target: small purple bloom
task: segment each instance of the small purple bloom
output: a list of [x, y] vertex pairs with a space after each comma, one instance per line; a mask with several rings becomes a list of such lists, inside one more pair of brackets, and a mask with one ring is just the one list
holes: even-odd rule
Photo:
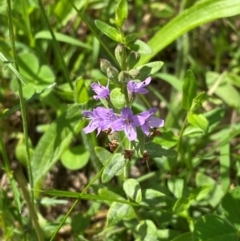
[[92, 97], [96, 100], [100, 99], [101, 98], [105, 99], [109, 97], [110, 93], [108, 86], [108, 83], [106, 87], [103, 86], [98, 83], [94, 82], [91, 86], [93, 90], [97, 95], [95, 95]]
[[82, 114], [91, 120], [87, 127], [86, 126], [83, 130], [86, 134], [92, 132], [96, 129], [97, 129], [97, 135], [102, 131], [111, 128], [112, 123], [116, 120], [117, 120], [117, 116], [115, 114], [112, 109], [108, 109], [103, 107], [98, 107], [94, 109], [92, 110], [94, 111], [82, 111]]
[[132, 111], [130, 108], [126, 107], [122, 109], [121, 113], [121, 117], [115, 121], [112, 125], [112, 129], [115, 131], [120, 131], [124, 130], [125, 133], [127, 137], [130, 141], [132, 141], [136, 140], [137, 136], [136, 127], [143, 125], [145, 121], [145, 118], [137, 115], [134, 116]]
[[164, 126], [164, 120], [161, 119], [153, 116], [153, 115], [157, 110], [157, 108], [155, 107], [153, 108], [152, 108], [139, 114], [139, 116], [140, 116], [145, 119], [144, 125], [143, 123], [141, 126], [141, 128], [144, 133], [144, 134], [148, 136], [150, 134], [149, 129], [150, 128], [155, 128]]
[[148, 77], [147, 79], [141, 82], [136, 82], [131, 80], [127, 83], [127, 87], [129, 92], [131, 95], [135, 93], [145, 94], [148, 93], [148, 90], [143, 87], [145, 87], [150, 84], [151, 80], [151, 77]]

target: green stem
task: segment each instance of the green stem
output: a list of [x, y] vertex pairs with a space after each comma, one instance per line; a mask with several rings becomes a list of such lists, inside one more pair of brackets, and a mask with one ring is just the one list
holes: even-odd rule
[[177, 147], [177, 151], [179, 154], [181, 147], [183, 134], [185, 129], [187, 125], [188, 120], [187, 119], [187, 115], [183, 123], [180, 131], [178, 144]]
[[129, 178], [130, 168], [130, 161], [128, 160], [127, 159], [124, 167], [124, 180], [127, 180]]
[[14, 171], [14, 176], [17, 181], [19, 186], [21, 190], [27, 205], [30, 215], [34, 228], [38, 238], [38, 241], [44, 241], [44, 236], [38, 221], [38, 217], [30, 196], [28, 191], [27, 184], [26, 179], [25, 181], [24, 175], [20, 167], [16, 167]]
[[[187, 117], [188, 116], [186, 116], [181, 128], [180, 132], [179, 137], [177, 148], [177, 154], [175, 159], [175, 163], [172, 169], [172, 172], [175, 173], [176, 171], [176, 167], [179, 155], [180, 154], [182, 153], [181, 150], [183, 135], [183, 134], [188, 122]], [[186, 164], [189, 168], [189, 162], [188, 162]]]
[[122, 90], [125, 97], [126, 106], [129, 107], [130, 107], [130, 103], [129, 99], [128, 94], [127, 86], [123, 84], [122, 86]]
[[[20, 204], [19, 197], [16, 191], [13, 190], [18, 190], [17, 187], [16, 182], [14, 182], [14, 181], [10, 164], [7, 154], [5, 146], [3, 142], [2, 132], [0, 130], [0, 148], [2, 155], [4, 163], [6, 173], [10, 183], [12, 192], [13, 192], [15, 204], [18, 208], [17, 209], [17, 213], [18, 219], [20, 222], [20, 223], [22, 230], [24, 229], [24, 225], [23, 225], [20, 212]], [[7, 233], [7, 226], [5, 225], [4, 218], [2, 220], [3, 233]], [[26, 240], [26, 235], [24, 231], [23, 234], [23, 240]], [[2, 210], [3, 212], [5, 211], [3, 210]]]
[[73, 91], [74, 87], [69, 77], [69, 74], [66, 65], [64, 61], [63, 55], [62, 55], [60, 47], [53, 31], [49, 22], [46, 14], [45, 11], [44, 7], [41, 0], [38, 0], [39, 7], [42, 13], [44, 19], [52, 37], [53, 43], [53, 44], [55, 51], [59, 58], [60, 65], [61, 67], [65, 78]]
[[117, 66], [118, 66], [118, 63], [111, 51], [102, 39], [100, 35], [99, 36], [98, 31], [92, 22], [90, 18], [76, 7], [73, 0], [70, 0], [70, 2], [72, 6], [81, 18], [83, 21], [87, 26], [96, 38], [97, 38], [101, 45], [108, 54], [110, 58], [114, 61]]
[[[61, 227], [62, 227], [66, 220], [73, 210], [77, 204], [81, 199], [81, 198], [85, 192], [86, 193], [89, 188], [101, 175], [106, 166], [108, 165], [111, 160], [113, 156], [113, 154], [108, 160], [104, 166], [101, 169], [95, 176], [88, 184], [84, 189], [79, 195], [78, 197], [73, 204], [67, 213], [64, 217], [59, 225], [52, 236], [50, 240], [51, 241], [53, 241], [56, 235], [59, 231]], [[117, 153], [121, 145], [119, 145], [115, 151], [114, 153]], [[123, 138], [122, 142], [126, 139], [124, 138]]]
[[[27, 123], [26, 112], [23, 95], [22, 86], [22, 85], [19, 79], [17, 77], [17, 80], [19, 92], [20, 106], [22, 114], [23, 128], [24, 135], [26, 148], [27, 158], [27, 166], [29, 179], [30, 185], [30, 190], [32, 203], [34, 203], [34, 195], [33, 188], [34, 190], [33, 181], [33, 177], [30, 159], [30, 155], [28, 137], [28, 130]], [[10, 38], [12, 51], [13, 55], [14, 64], [17, 71], [19, 71], [19, 68], [17, 60], [17, 56], [15, 47], [15, 43], [13, 27], [12, 18], [11, 4], [11, 0], [7, 0], [7, 11], [8, 15], [9, 31]]]

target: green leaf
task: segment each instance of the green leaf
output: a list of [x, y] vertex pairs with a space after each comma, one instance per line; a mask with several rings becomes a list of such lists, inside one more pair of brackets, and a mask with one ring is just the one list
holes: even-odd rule
[[[15, 148], [15, 155], [17, 159], [20, 163], [26, 167], [27, 167], [27, 160], [28, 156], [27, 155], [25, 139], [23, 135], [21, 134], [19, 134], [19, 139], [17, 144]], [[32, 148], [32, 144], [30, 139], [28, 139], [29, 146], [30, 152], [30, 156], [32, 156], [33, 152], [34, 152]]]
[[181, 81], [175, 76], [171, 74], [167, 73], [158, 73], [153, 76], [156, 77], [157, 77], [168, 83], [175, 89], [180, 92], [182, 91], [182, 81]]
[[137, 227], [137, 229], [138, 233], [141, 238], [142, 241], [158, 241], [158, 236], [157, 229], [153, 221], [149, 220], [142, 220]]
[[19, 69], [19, 71], [24, 78], [25, 79], [29, 81], [31, 81], [36, 80], [38, 76], [39, 67], [39, 62], [37, 58], [34, 54], [27, 52], [23, 52], [18, 55]]
[[202, 92], [198, 94], [193, 100], [192, 106], [191, 107], [191, 111], [193, 112], [197, 109], [202, 106], [203, 102], [205, 101], [207, 97], [205, 92]]
[[193, 237], [191, 236], [193, 236], [191, 232], [186, 232], [188, 233], [184, 233], [171, 240], [172, 241], [193, 241]]
[[101, 178], [103, 183], [105, 183], [109, 181], [123, 168], [125, 164], [125, 160], [124, 156], [120, 153], [115, 153], [117, 154], [114, 154], [111, 160], [107, 164], [103, 171], [102, 176]]
[[60, 197], [67, 197], [71, 198], [78, 199], [91, 200], [95, 200], [107, 202], [116, 202], [125, 204], [133, 206], [138, 206], [138, 204], [129, 201], [120, 197], [119, 197], [100, 195], [87, 194], [67, 191], [57, 190], [52, 189], [50, 190], [45, 190], [44, 192], [45, 194]]
[[170, 198], [163, 193], [159, 191], [152, 189], [145, 189], [147, 190], [142, 190], [142, 200], [141, 204], [146, 205], [152, 207], [150, 206], [161, 207], [171, 206], [175, 203], [173, 203], [173, 199]]
[[162, 147], [167, 149], [170, 148], [175, 147], [178, 142], [178, 138], [172, 133], [174, 132], [168, 131], [164, 131], [166, 132], [161, 132], [161, 135], [159, 136], [154, 137], [153, 142], [162, 146]]
[[128, 5], [127, 0], [119, 0], [116, 6], [115, 11], [115, 22], [116, 26], [119, 26], [117, 27], [122, 28], [123, 25], [128, 16]]
[[149, 153], [150, 158], [160, 157], [165, 156], [170, 157], [174, 157], [176, 155], [176, 151], [172, 149], [165, 149], [163, 148], [159, 145], [155, 143], [146, 143], [145, 146], [145, 150], [146, 148], [148, 155]]
[[204, 114], [204, 115], [207, 119], [209, 124], [209, 132], [211, 132], [221, 121], [222, 120], [225, 113], [225, 108], [216, 108], [212, 110]]
[[130, 220], [136, 217], [136, 215], [132, 206], [125, 204], [114, 202], [113, 202], [110, 207], [108, 211], [107, 218], [108, 227], [109, 226], [114, 225], [118, 223], [123, 220]]
[[0, 58], [3, 63], [11, 69], [11, 70], [22, 83], [23, 85], [27, 85], [26, 84], [22, 76], [10, 62], [9, 64], [9, 60], [5, 58], [5, 57], [0, 51]]
[[192, 104], [193, 100], [196, 96], [197, 92], [197, 85], [194, 73], [190, 70], [191, 69], [187, 70], [186, 75], [185, 73], [182, 89], [183, 93], [182, 102], [183, 108], [188, 111], [190, 111]]
[[154, 74], [160, 70], [164, 63], [160, 61], [154, 61], [156, 62], [151, 62], [147, 64], [139, 66], [137, 68], [140, 72], [140, 76], [139, 74], [138, 79], [143, 80], [147, 78], [149, 76]]
[[123, 44], [125, 44], [125, 40], [122, 36], [121, 32], [115, 28], [107, 24], [106, 23], [99, 20], [95, 20], [95, 23], [97, 27], [100, 31], [111, 39], [117, 42], [119, 42]]
[[66, 112], [64, 113], [52, 123], [48, 129], [41, 138], [34, 152], [34, 154], [31, 160], [33, 173], [34, 185], [44, 176], [60, 157], [63, 152], [69, 145], [74, 136], [83, 128], [83, 121], [81, 121], [80, 109], [77, 105], [73, 105], [68, 108]]
[[194, 5], [184, 11], [169, 22], [156, 33], [150, 40], [147, 44], [153, 49], [153, 54], [141, 57], [139, 64], [144, 64], [146, 63], [168, 45], [182, 35], [190, 30], [199, 26], [203, 24], [214, 20], [220, 18], [228, 17], [240, 14], [240, 7], [239, 0], [209, 0], [207, 1], [202, 1], [198, 2]]
[[139, 203], [142, 201], [142, 193], [140, 185], [135, 179], [129, 178], [131, 179], [127, 179], [123, 184], [123, 188], [127, 196], [136, 202]]
[[193, 200], [189, 200], [189, 199], [185, 197], [182, 197], [178, 199], [177, 200], [173, 208], [173, 212], [178, 213], [180, 213], [184, 211], [188, 210], [189, 206], [190, 208], [191, 202]]
[[187, 117], [189, 123], [196, 127], [200, 128], [203, 132], [204, 134], [207, 133], [208, 129], [208, 121], [205, 116], [201, 114], [197, 114], [189, 113]]
[[168, 185], [169, 190], [173, 193], [176, 198], [181, 198], [183, 194], [184, 188], [184, 180], [179, 178], [175, 178], [177, 179], [169, 179], [167, 183]]
[[150, 54], [152, 53], [152, 49], [144, 42], [138, 39], [136, 39], [136, 40], [127, 44], [128, 49], [132, 50], [133, 51], [138, 52], [140, 54]]
[[222, 201], [222, 206], [224, 214], [227, 219], [236, 229], [240, 230], [240, 210], [239, 206], [240, 202], [240, 187], [238, 187], [234, 189], [229, 191], [224, 197]]
[[194, 200], [198, 200], [196, 201], [204, 199], [210, 192], [212, 189], [212, 185], [210, 184], [211, 185], [206, 185], [198, 187], [192, 190], [191, 191], [189, 197], [189, 199]]
[[224, 143], [220, 148], [220, 172], [221, 184], [223, 192], [226, 194], [229, 189], [231, 182], [230, 178], [231, 178], [230, 172], [231, 168], [231, 163], [230, 154], [231, 156], [230, 147], [230, 142], [224, 142], [225, 140], [229, 138], [230, 140], [230, 130], [228, 129], [225, 131], [221, 131], [221, 138], [220, 142]]
[[[57, 41], [66, 43], [72, 45], [74, 45], [80, 47], [81, 47], [92, 50], [91, 49], [93, 48], [91, 46], [82, 42], [76, 38], [71, 37], [67, 35], [60, 33], [54, 32], [55, 38], [56, 36]], [[50, 32], [45, 30], [39, 32], [35, 35], [35, 39], [45, 39], [52, 40], [52, 36]]]
[[193, 235], [193, 241], [234, 241], [238, 240], [237, 230], [226, 220], [223, 219], [215, 215], [206, 215], [197, 220], [195, 224]]
[[125, 200], [123, 197], [118, 194], [114, 192], [104, 188], [100, 188], [98, 191], [98, 192], [100, 196], [104, 196], [108, 198], [109, 201], [111, 201], [111, 199], [115, 199], [116, 200], [118, 199]]
[[54, 82], [55, 80], [55, 76], [53, 72], [50, 67], [46, 65], [42, 65], [44, 66], [41, 66], [40, 71], [39, 69], [38, 78], [41, 80], [37, 83], [40, 85], [46, 87], [46, 85], [48, 85]]
[[121, 88], [115, 88], [111, 91], [110, 96], [111, 103], [115, 106], [113, 107], [116, 107], [118, 109], [122, 109], [125, 105], [125, 97], [121, 90]]
[[36, 90], [36, 85], [32, 83], [28, 83], [25, 87], [24, 85], [22, 89], [23, 93], [23, 97], [26, 99], [29, 99], [30, 98], [35, 94]]
[[196, 186], [199, 187], [208, 186], [209, 190], [209, 192], [206, 198], [206, 200], [212, 207], [216, 207], [220, 202], [224, 194], [221, 188], [216, 182], [214, 179], [208, 176], [203, 174], [203, 173], [198, 172], [196, 176]]
[[82, 168], [88, 163], [90, 155], [91, 154], [87, 151], [85, 149], [83, 146], [73, 146], [75, 147], [71, 147], [63, 152], [61, 156], [61, 161], [64, 166], [70, 170], [77, 170]]
[[96, 154], [102, 164], [105, 165], [111, 157], [113, 154], [109, 152], [109, 151], [104, 148], [98, 146], [94, 148]]
[[89, 98], [87, 88], [86, 88], [84, 79], [82, 77], [78, 77], [80, 78], [76, 81], [75, 92], [75, 102], [79, 104], [86, 104], [88, 102]]
[[228, 82], [226, 77], [225, 74], [219, 75], [218, 73], [212, 72], [207, 72], [206, 77], [207, 84], [212, 93], [214, 93], [219, 97], [227, 104], [230, 106], [235, 108], [238, 109], [240, 105], [240, 95], [236, 88], [233, 86]]

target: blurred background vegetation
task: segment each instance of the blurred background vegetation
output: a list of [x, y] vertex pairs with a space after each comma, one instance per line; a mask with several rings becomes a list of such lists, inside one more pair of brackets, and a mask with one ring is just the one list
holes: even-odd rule
[[[166, 158], [157, 158], [149, 162], [150, 169], [138, 159], [133, 162], [131, 175], [137, 178], [143, 187], [169, 192], [169, 179], [175, 180], [179, 176], [184, 179], [185, 187], [195, 188], [195, 176], [202, 172], [202, 178], [210, 177], [218, 183], [221, 173], [221, 156], [228, 158], [222, 160], [227, 166], [229, 175], [225, 179], [228, 185], [237, 186], [240, 180], [239, 135], [235, 134], [239, 132], [240, 92], [240, 21], [239, 16], [219, 19], [205, 24], [183, 35], [168, 45], [153, 57], [151, 61], [163, 61], [164, 65], [159, 73], [154, 74], [149, 94], [146, 98], [150, 104], [160, 108], [161, 118], [165, 119], [165, 131], [174, 139], [178, 134], [186, 114], [180, 105], [182, 80], [187, 69], [191, 68], [195, 74], [199, 93], [205, 91], [209, 97], [201, 109], [207, 112], [214, 110], [218, 111], [218, 123], [205, 135], [194, 132], [189, 128], [187, 135], [192, 134], [191, 138], [184, 141], [180, 162], [173, 167], [173, 160]], [[74, 101], [74, 87], [77, 80], [82, 79], [87, 87], [93, 82], [107, 83], [107, 79], [100, 70], [100, 58], [107, 59], [115, 65], [113, 57], [116, 43], [102, 34], [95, 26], [94, 20], [99, 19], [109, 24], [113, 23], [115, 1], [103, 0], [55, 0], [43, 1], [44, 15], [37, 0], [23, 0], [21, 1], [12, 1], [12, 17], [19, 71], [26, 84], [23, 88], [23, 95], [26, 101], [26, 111], [30, 150], [32, 156], [43, 134], [47, 132], [49, 125], [62, 115]], [[19, 91], [15, 75], [6, 64], [14, 64], [10, 41], [8, 17], [6, 1], [0, 0], [0, 52], [8, 61], [0, 61], [0, 108], [2, 112], [0, 124], [1, 135], [6, 149], [8, 158], [12, 168], [22, 169], [28, 182], [25, 146], [19, 102]], [[38, 189], [51, 188], [80, 193], [102, 166], [92, 151], [94, 146], [106, 146], [106, 138], [102, 134], [97, 139], [93, 133], [88, 138], [80, 133], [71, 141], [71, 145], [61, 154], [51, 170], [45, 170]], [[181, 0], [158, 1], [150, 0], [129, 1], [129, 16], [124, 26], [125, 34], [134, 34], [140, 39], [146, 42], [167, 23], [197, 2], [205, 1]], [[81, 200], [60, 230], [56, 240], [133, 240], [131, 235], [126, 236], [127, 231], [123, 230], [117, 238], [107, 239], [106, 234], [117, 230], [109, 230], [101, 236], [94, 237], [103, 231], [109, 204]], [[10, 239], [3, 240], [28, 240], [33, 235], [24, 198], [19, 198], [19, 206], [14, 203], [14, 194], [6, 175], [6, 166], [1, 159], [0, 222], [2, 227], [1, 233]], [[47, 238], [51, 236], [62, 218], [67, 213], [73, 202], [71, 198], [54, 198], [37, 192], [38, 213], [41, 217], [39, 225], [47, 227], [45, 231]], [[161, 230], [173, 230], [165, 240], [170, 240], [180, 233], [190, 231], [185, 217], [170, 218], [168, 214], [159, 214], [158, 220], [151, 209], [150, 215]], [[198, 164], [189, 171], [184, 160], [196, 158], [198, 156], [204, 156]], [[214, 204], [203, 206], [197, 211], [202, 214], [212, 212], [219, 202], [217, 197]], [[111, 183], [106, 185], [108, 189], [121, 193], [118, 179], [114, 179]], [[216, 148], [220, 140], [227, 141], [227, 154]], [[91, 192], [95, 193], [103, 185], [99, 182], [92, 186]], [[54, 31], [57, 42], [52, 41], [49, 26]], [[16, 205], [21, 207], [22, 213], [18, 214]], [[143, 100], [138, 103], [145, 109]], [[80, 118], [74, 122], [83, 122]], [[94, 106], [90, 99], [89, 106]], [[107, 48], [101, 45], [102, 41]], [[226, 147], [225, 141], [222, 146]], [[141, 216], [145, 215], [143, 210]]]

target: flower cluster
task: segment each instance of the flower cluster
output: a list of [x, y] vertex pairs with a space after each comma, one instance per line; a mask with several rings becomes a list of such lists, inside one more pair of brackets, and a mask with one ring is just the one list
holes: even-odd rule
[[[121, 110], [121, 114], [114, 113], [113, 109], [102, 107], [98, 107], [90, 111], [83, 111], [82, 114], [90, 120], [89, 125], [82, 130], [86, 133], [90, 133], [97, 129], [97, 135], [102, 131], [111, 130], [111, 134], [113, 132], [124, 131], [127, 137], [131, 141], [137, 140], [137, 133], [136, 128], [139, 127], [141, 128], [144, 134], [148, 136], [150, 133], [150, 128], [155, 128], [164, 126], [164, 120], [153, 116], [157, 112], [157, 108], [152, 108], [139, 114], [134, 115], [132, 111], [129, 107], [125, 107]], [[131, 98], [137, 93], [144, 94], [148, 93], [148, 90], [144, 88], [151, 83], [151, 78], [149, 77], [144, 81], [138, 82], [131, 80], [127, 83], [127, 87], [129, 96]], [[109, 99], [110, 91], [107, 84], [106, 88], [98, 83], [92, 83], [91, 87], [96, 94], [92, 97], [96, 100], [101, 99]]]

